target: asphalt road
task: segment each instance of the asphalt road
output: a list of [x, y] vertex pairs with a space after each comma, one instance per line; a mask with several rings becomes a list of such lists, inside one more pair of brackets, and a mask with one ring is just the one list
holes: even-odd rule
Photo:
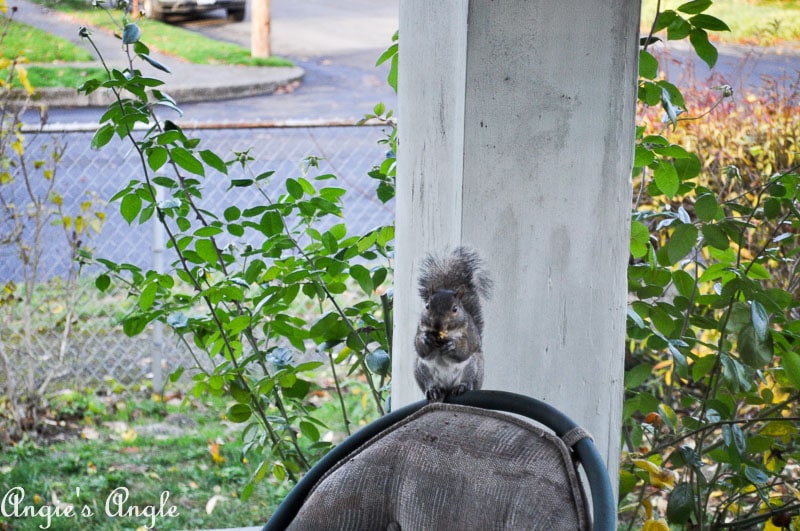
[[[230, 122], [335, 121], [353, 121], [361, 119], [378, 101], [396, 109], [396, 95], [386, 82], [388, 66], [375, 67], [376, 60], [391, 43], [391, 39], [398, 26], [398, 0], [342, 0], [335, 2], [328, 0], [271, 0], [271, 41], [273, 54], [288, 58], [307, 71], [303, 83], [296, 87], [265, 96], [180, 105], [185, 114], [184, 119], [206, 123], [225, 120]], [[238, 23], [228, 22], [222, 10], [191, 19], [172, 19], [175, 24], [219, 40], [233, 42], [249, 48], [250, 42], [249, 5], [245, 21]], [[96, 123], [103, 110], [91, 109], [49, 109], [49, 123]], [[33, 112], [25, 118], [33, 123], [39, 120]]]
[[[379, 101], [396, 110], [396, 96], [386, 83], [387, 66], [375, 67], [375, 61], [391, 42], [391, 37], [398, 27], [398, 0], [341, 0], [334, 2], [327, 0], [271, 0], [271, 38], [273, 53], [290, 59], [307, 71], [302, 85], [270, 95], [181, 105], [186, 119], [203, 123], [225, 120], [235, 122], [329, 121], [351, 121], [359, 119]], [[667, 48], [659, 43], [650, 48], [677, 86], [730, 84], [738, 94], [759, 89], [764, 77], [797, 79], [800, 74], [800, 47], [762, 49], [744, 46], [720, 45], [718, 65], [711, 71], [695, 56], [686, 42], [669, 42]], [[246, 47], [250, 46], [249, 5], [245, 21], [238, 23], [228, 22], [222, 10], [192, 19], [174, 20], [176, 24], [216, 39], [237, 43]], [[94, 109], [50, 109], [50, 123], [96, 123], [101, 111]]]

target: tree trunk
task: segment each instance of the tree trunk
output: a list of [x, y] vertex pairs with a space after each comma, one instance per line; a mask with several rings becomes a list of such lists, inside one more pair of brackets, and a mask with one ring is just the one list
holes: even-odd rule
[[265, 58], [271, 56], [270, 35], [270, 0], [252, 0], [251, 7], [251, 56]]
[[588, 2], [580, 0], [498, 1], [470, 0], [439, 2], [404, 0], [400, 3], [399, 132], [394, 356], [392, 401], [394, 409], [423, 397], [413, 380], [413, 335], [422, 304], [415, 293], [418, 268], [425, 254], [466, 244], [482, 254], [496, 282], [493, 297], [484, 308], [485, 389], [503, 389], [542, 399], [563, 411], [592, 433], [616, 484], [619, 457], [630, 216], [638, 48], [639, 0]]

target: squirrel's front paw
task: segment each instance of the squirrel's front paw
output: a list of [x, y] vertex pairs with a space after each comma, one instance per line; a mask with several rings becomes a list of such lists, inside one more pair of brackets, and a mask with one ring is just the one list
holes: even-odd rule
[[451, 396], [458, 396], [464, 393], [473, 389], [473, 386], [469, 383], [463, 382], [451, 391]]
[[445, 397], [445, 393], [443, 389], [436, 387], [431, 387], [426, 392], [426, 399], [430, 402], [441, 402]]

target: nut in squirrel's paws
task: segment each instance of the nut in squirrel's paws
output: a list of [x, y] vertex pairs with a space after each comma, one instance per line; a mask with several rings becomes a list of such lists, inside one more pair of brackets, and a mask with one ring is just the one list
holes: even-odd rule
[[439, 340], [446, 340], [448, 337], [448, 330], [445, 329], [440, 331], [437, 336]]

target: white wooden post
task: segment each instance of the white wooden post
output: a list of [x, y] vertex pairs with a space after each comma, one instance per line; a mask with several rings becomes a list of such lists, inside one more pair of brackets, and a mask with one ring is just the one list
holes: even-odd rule
[[417, 268], [426, 253], [465, 244], [479, 250], [496, 280], [493, 298], [484, 309], [485, 389], [503, 389], [543, 399], [566, 413], [592, 433], [610, 469], [614, 485], [619, 461], [629, 224], [638, 48], [639, 0], [585, 2], [581, 0], [466, 0], [439, 2], [400, 0], [399, 129], [394, 357], [392, 399], [393, 408], [423, 398], [412, 377], [414, 330], [421, 306], [416, 293]]

